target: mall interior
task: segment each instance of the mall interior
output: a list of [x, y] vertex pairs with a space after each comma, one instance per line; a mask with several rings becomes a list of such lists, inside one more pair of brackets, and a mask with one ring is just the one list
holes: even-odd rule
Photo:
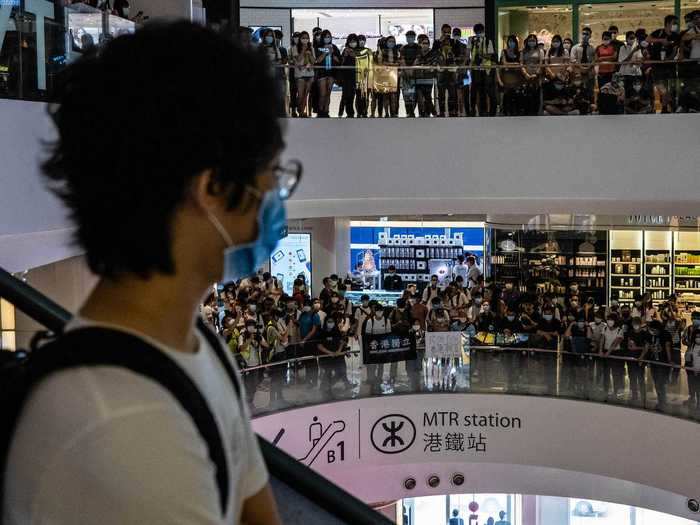
[[[700, 39], [664, 36], [675, 51], [673, 77], [659, 88], [657, 64], [639, 66], [640, 75], [650, 78], [650, 114], [550, 116], [543, 86], [539, 113], [476, 119], [468, 108], [476, 83], [459, 99], [466, 109], [449, 119], [292, 119], [294, 84], [283, 78], [285, 148], [279, 166], [297, 166], [286, 205], [287, 220], [277, 243], [255, 275], [233, 282], [215, 282], [202, 294], [201, 317], [219, 335], [239, 367], [253, 429], [258, 436], [283, 523], [437, 525], [700, 525], [700, 188], [698, 181], [700, 121], [694, 111], [683, 110], [683, 93], [695, 95]], [[505, 52], [511, 34], [522, 44], [533, 34], [548, 54], [555, 34], [579, 44], [586, 27], [596, 47], [612, 25], [622, 46], [627, 31], [657, 31], [672, 14], [686, 33], [700, 35], [699, 0], [620, 1], [598, 0], [244, 0], [229, 2], [179, 0], [92, 2], [13, 0], [0, 3], [0, 368], [30, 356], [39, 332], [61, 333], [99, 281], [76, 242], [73, 220], [42, 180], [40, 162], [55, 131], [47, 110], [62, 70], [122, 36], [137, 33], [152, 22], [185, 19], [264, 44], [267, 28], [283, 33], [275, 53], [296, 33], [330, 30], [334, 45], [343, 50], [350, 34], [362, 34], [373, 51], [390, 37], [404, 50], [412, 31], [437, 43], [444, 25], [459, 29], [465, 49], [483, 32], [496, 57]], [[344, 104], [346, 84], [330, 84], [331, 114]], [[407, 116], [407, 77], [399, 73], [396, 89], [403, 98], [395, 116]], [[435, 102], [452, 103], [435, 70]], [[600, 68], [590, 94], [598, 105], [604, 92]], [[311, 87], [325, 74], [322, 60], [309, 70]], [[675, 85], [674, 111], [665, 111], [664, 94]], [[474, 62], [467, 77], [474, 81], [484, 69]], [[496, 98], [499, 109], [508, 89], [499, 87]], [[553, 80], [542, 73], [542, 86]]]

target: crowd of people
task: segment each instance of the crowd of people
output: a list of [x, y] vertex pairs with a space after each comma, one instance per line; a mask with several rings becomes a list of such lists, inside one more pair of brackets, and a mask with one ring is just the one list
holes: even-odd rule
[[[282, 30], [265, 29], [258, 44], [268, 54], [287, 93], [288, 115], [294, 117], [330, 117], [331, 92], [336, 84], [342, 91], [337, 117], [398, 117], [401, 96], [407, 117], [520, 115], [627, 114], [686, 112], [700, 112], [700, 9], [684, 16], [686, 26], [682, 31], [675, 15], [665, 16], [663, 27], [650, 33], [642, 27], [621, 34], [614, 24], [600, 35], [600, 44], [594, 46], [592, 30], [582, 27], [580, 43], [555, 34], [547, 47], [535, 34], [528, 35], [523, 42], [514, 34], [507, 37], [499, 57], [493, 41], [486, 36], [484, 24], [475, 24], [473, 37], [463, 38], [461, 29], [445, 24], [432, 43], [428, 34], [405, 33], [406, 44], [400, 45], [394, 36], [380, 37], [376, 50], [367, 48], [367, 36], [351, 33], [340, 44], [329, 31], [316, 26], [310, 35], [307, 31], [295, 32], [286, 47]], [[242, 27], [241, 33], [246, 43], [251, 43], [251, 30]]]
[[[389, 334], [415, 337], [419, 358], [405, 367], [420, 370], [426, 332], [460, 331], [469, 334], [474, 345], [488, 340], [488, 334], [497, 335], [502, 344], [521, 346], [526, 353], [532, 349], [547, 350], [577, 359], [576, 355], [627, 358], [606, 360], [603, 382], [616, 395], [621, 395], [627, 380], [633, 401], [639, 399], [645, 365], [650, 365], [660, 408], [665, 405], [668, 382], [678, 380], [680, 368], [667, 365], [684, 365], [687, 372], [690, 406], [700, 408], [700, 312], [692, 312], [692, 322], [688, 326], [673, 294], [664, 304], [656, 305], [648, 294], [638, 297], [633, 304], [596, 305], [594, 299], [581, 293], [576, 285], [572, 285], [565, 296], [555, 297], [547, 293], [520, 293], [510, 282], [503, 285], [485, 284], [482, 276], [466, 280], [458, 271], [450, 282], [441, 283], [435, 274], [422, 291], [413, 283], [407, 285], [393, 307], [384, 306], [364, 294], [357, 305], [345, 297], [353, 281], [333, 275], [323, 280], [324, 288], [317, 297], [310, 297], [303, 275], [296, 278], [292, 295], [285, 294], [276, 278], [267, 273], [226, 285], [220, 293], [210, 296], [204, 308], [204, 318], [220, 331], [242, 368], [253, 368], [245, 376], [250, 401], [263, 378], [263, 364], [306, 356], [325, 356], [324, 375], [319, 379], [318, 360], [310, 359], [303, 363], [304, 379], [310, 387], [328, 391], [339, 381], [349, 386], [345, 360], [353, 337], [361, 347], [366, 336]], [[281, 399], [285, 367], [269, 367], [272, 381], [271, 400]], [[377, 391], [382, 381], [384, 365], [368, 364], [366, 381]], [[391, 363], [390, 378], [396, 377], [396, 363]]]

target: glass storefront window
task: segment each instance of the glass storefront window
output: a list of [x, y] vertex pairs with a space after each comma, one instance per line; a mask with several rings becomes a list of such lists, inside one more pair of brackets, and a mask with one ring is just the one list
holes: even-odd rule
[[602, 41], [602, 32], [607, 30], [611, 25], [615, 25], [619, 28], [618, 40], [624, 41], [626, 31], [635, 31], [640, 28], [646, 29], [648, 34], [659, 28], [663, 27], [663, 20], [665, 16], [674, 13], [674, 4], [671, 0], [661, 2], [634, 2], [622, 4], [615, 3], [603, 4], [583, 4], [579, 6], [579, 35], [582, 27], [590, 27], [592, 31], [591, 41], [595, 46]]
[[363, 9], [325, 9], [321, 10], [295, 9], [292, 12], [293, 27], [294, 31], [306, 31], [311, 34], [314, 27], [319, 26], [332, 32], [336, 45], [344, 45], [346, 38], [351, 33], [367, 35], [367, 48], [376, 49], [377, 40], [382, 36], [394, 35], [398, 44], [405, 44], [405, 33], [411, 29], [418, 34], [427, 34], [432, 42], [433, 38], [433, 9], [399, 9], [385, 10]]
[[526, 37], [530, 34], [537, 34], [538, 40], [545, 43], [546, 48], [550, 47], [551, 38], [555, 35], [560, 35], [564, 38], [572, 36], [572, 7], [568, 5], [534, 5], [526, 6], [503, 7], [498, 9], [498, 41], [499, 49], [504, 49], [508, 35], [514, 34], [518, 37], [521, 47]]

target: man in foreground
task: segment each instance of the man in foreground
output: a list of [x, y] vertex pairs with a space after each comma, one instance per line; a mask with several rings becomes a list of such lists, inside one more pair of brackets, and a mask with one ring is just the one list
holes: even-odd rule
[[205, 29], [186, 22], [144, 28], [133, 35], [117, 38], [97, 55], [85, 57], [67, 69], [51, 113], [59, 134], [42, 169], [55, 192], [64, 200], [76, 225], [76, 240], [85, 251], [88, 265], [102, 278], [66, 331], [95, 326], [126, 332], [166, 354], [190, 377], [205, 399], [221, 435], [228, 469], [229, 493], [227, 506], [221, 509], [212, 462], [191, 418], [168, 392], [157, 383], [124, 368], [103, 366], [74, 368], [50, 375], [33, 390], [18, 421], [5, 472], [4, 523], [101, 524], [281, 524], [247, 411], [203, 331], [197, 329], [198, 306], [213, 282], [238, 279], [253, 273], [277, 241], [285, 214], [282, 199], [289, 195], [298, 181], [276, 165], [284, 143], [278, 119], [279, 101], [265, 58]]

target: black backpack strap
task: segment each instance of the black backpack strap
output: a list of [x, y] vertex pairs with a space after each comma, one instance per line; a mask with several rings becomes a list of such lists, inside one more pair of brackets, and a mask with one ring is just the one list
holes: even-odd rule
[[135, 336], [122, 331], [98, 327], [87, 327], [67, 332], [58, 339], [39, 348], [30, 355], [28, 386], [27, 393], [42, 380], [54, 372], [71, 368], [90, 366], [115, 366], [125, 368], [155, 381], [171, 393], [190, 416], [207, 445], [209, 457], [216, 467], [216, 482], [218, 487], [222, 516], [224, 516], [228, 507], [230, 480], [222, 439], [215, 419], [204, 397], [187, 373], [173, 360], [164, 353]]
[[240, 404], [242, 412], [243, 414], [243, 401], [241, 393], [241, 388], [238, 376], [227, 355], [227, 349], [225, 349], [219, 336], [212, 331], [200, 317], [197, 321], [197, 327], [200, 332], [205, 338], [216, 354], [228, 375]]

